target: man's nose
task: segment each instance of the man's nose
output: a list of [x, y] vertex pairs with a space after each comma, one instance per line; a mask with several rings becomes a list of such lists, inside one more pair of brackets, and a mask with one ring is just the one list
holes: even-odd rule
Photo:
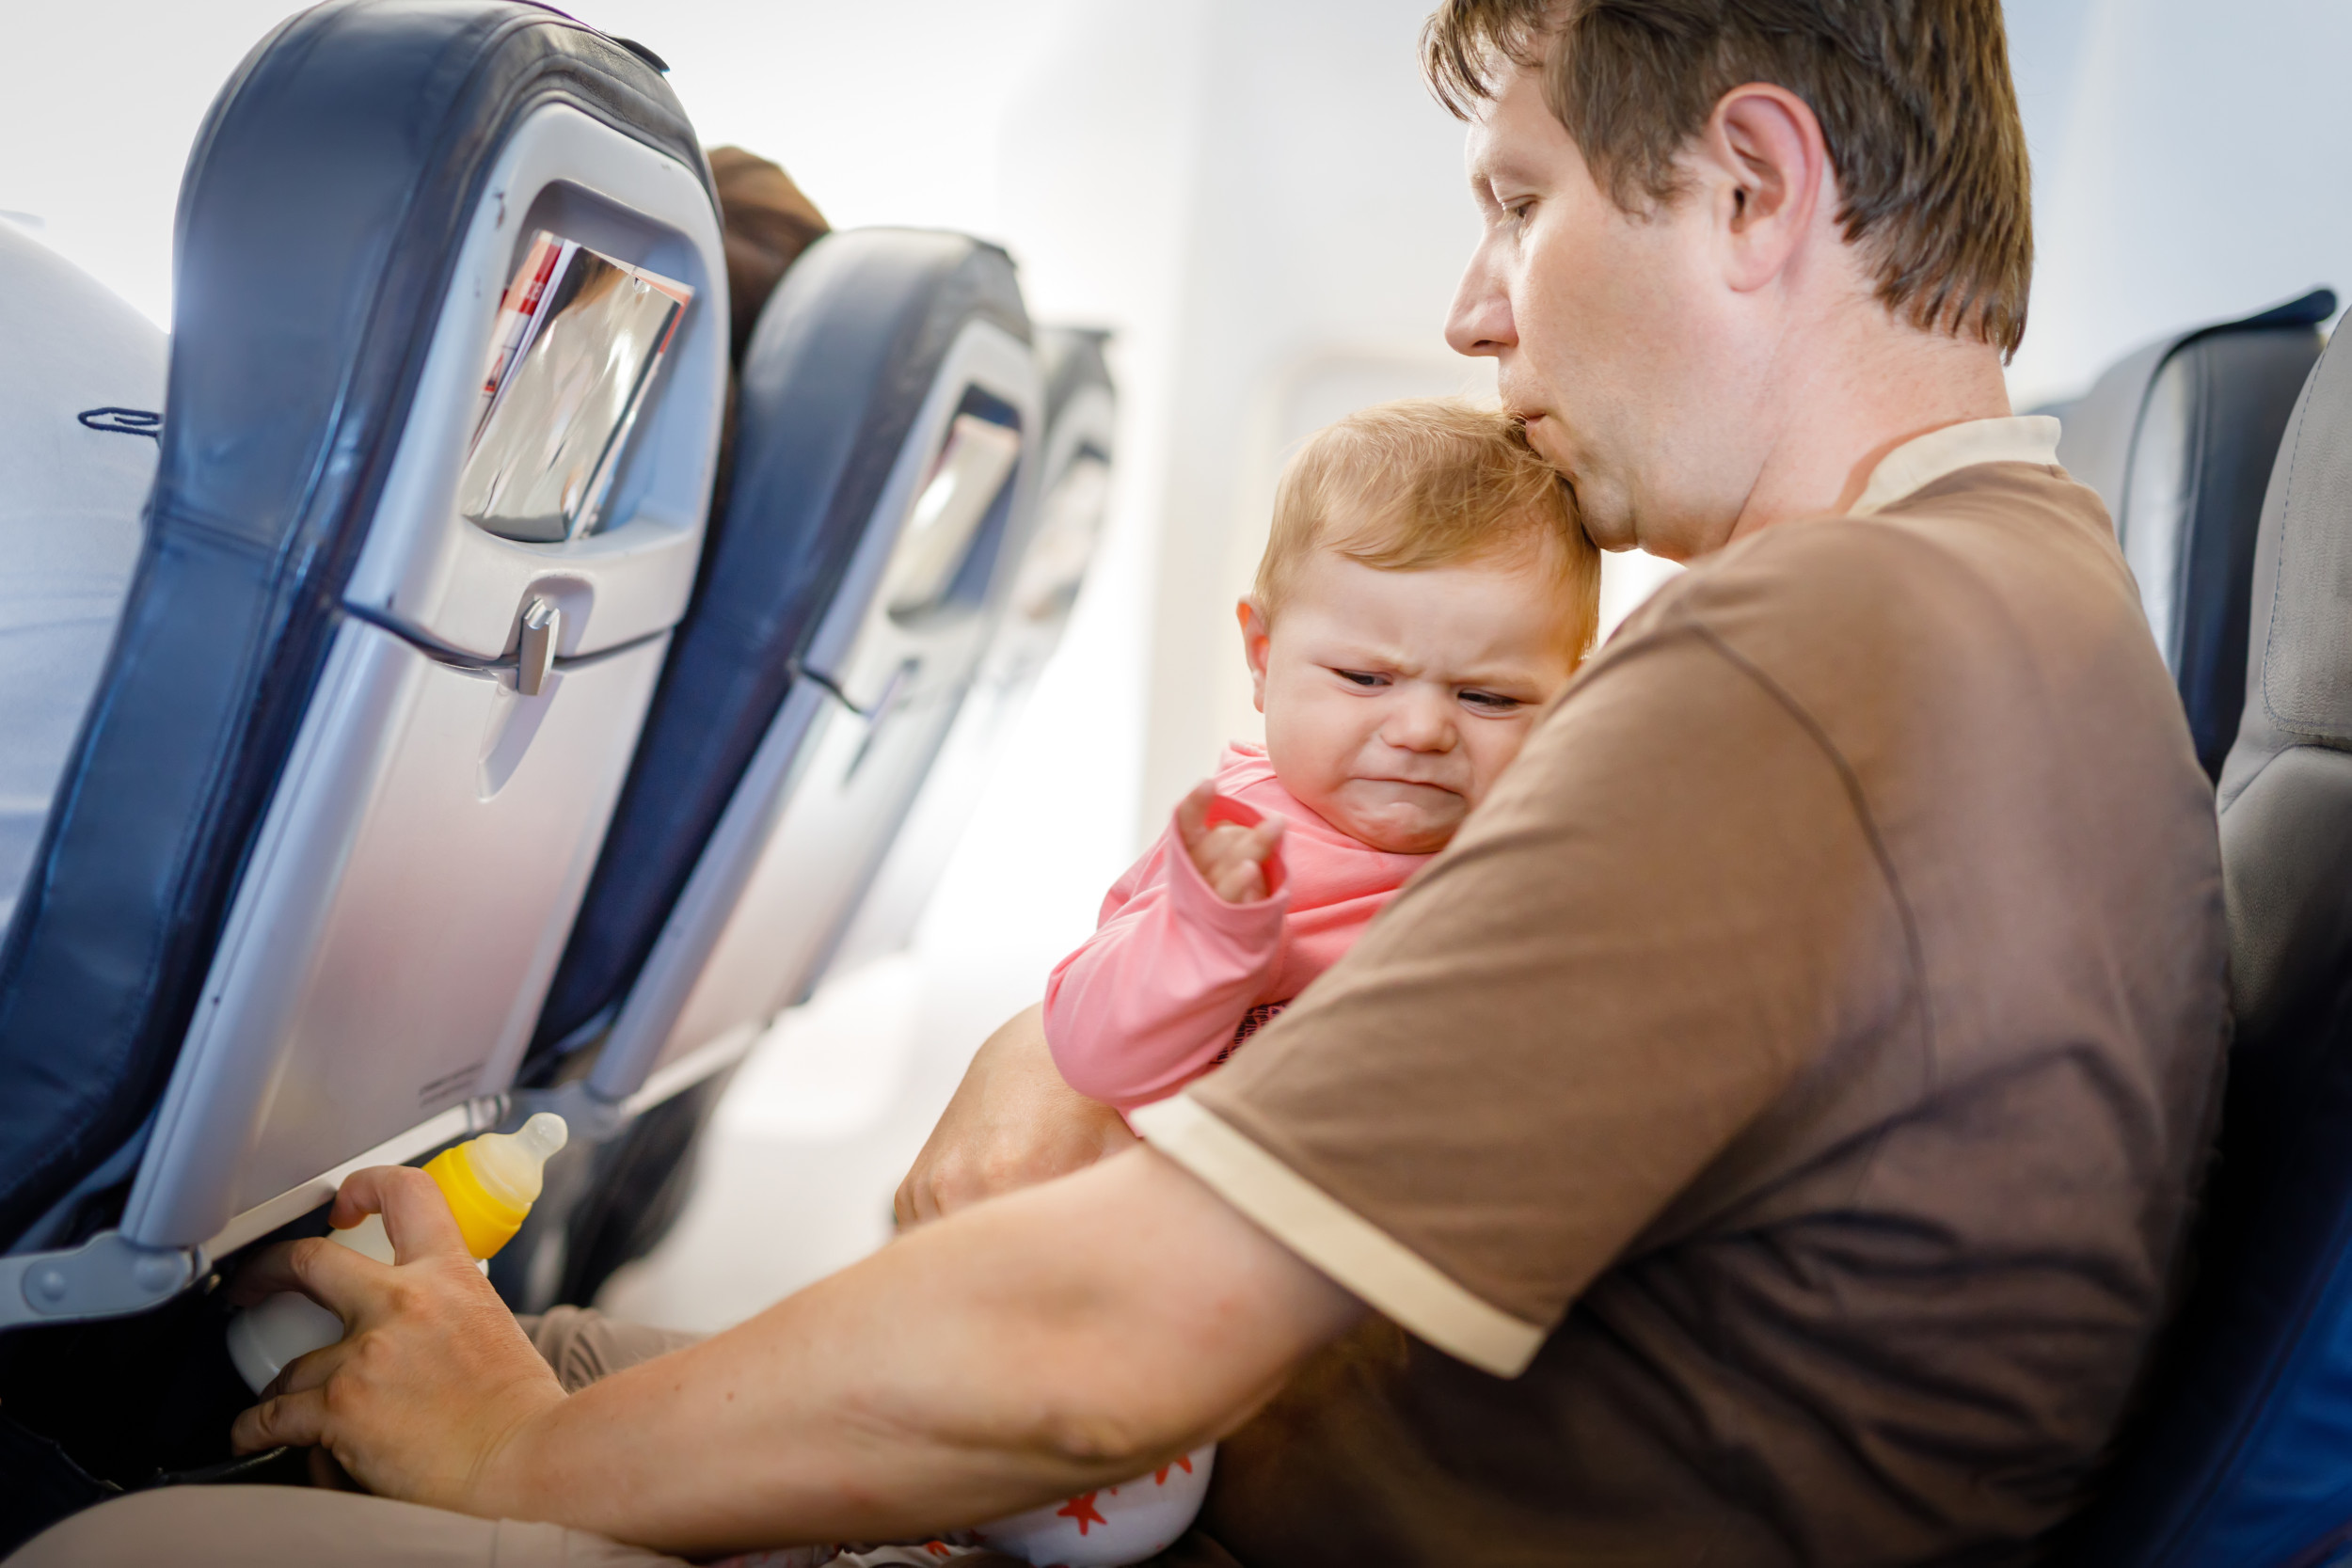
[[1446, 341], [1459, 354], [1474, 356], [1497, 356], [1516, 344], [1516, 331], [1508, 294], [1491, 264], [1487, 245], [1483, 244], [1471, 258], [1457, 289], [1446, 326]]

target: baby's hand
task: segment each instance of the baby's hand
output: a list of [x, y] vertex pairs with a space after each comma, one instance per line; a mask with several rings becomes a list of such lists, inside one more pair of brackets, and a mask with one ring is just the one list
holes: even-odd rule
[[1203, 781], [1179, 803], [1175, 818], [1181, 841], [1197, 870], [1214, 892], [1226, 902], [1238, 904], [1261, 901], [1270, 893], [1265, 864], [1279, 847], [1286, 823], [1281, 816], [1270, 815], [1253, 828], [1231, 821], [1210, 822], [1208, 813], [1216, 796], [1213, 783]]

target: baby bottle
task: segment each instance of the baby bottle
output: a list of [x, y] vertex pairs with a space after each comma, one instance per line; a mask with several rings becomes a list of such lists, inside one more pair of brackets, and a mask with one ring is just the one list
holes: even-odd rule
[[[515, 1133], [489, 1133], [447, 1149], [424, 1165], [450, 1205], [471, 1256], [485, 1261], [516, 1233], [542, 1188], [544, 1163], [565, 1145], [568, 1128], [560, 1116], [544, 1112], [532, 1116]], [[293, 1359], [341, 1339], [345, 1328], [340, 1318], [300, 1292], [278, 1292], [235, 1316], [229, 1326], [226, 1342], [239, 1374], [257, 1394]], [[328, 1239], [382, 1263], [393, 1263], [394, 1253], [380, 1214], [370, 1214], [354, 1227], [330, 1231]]]

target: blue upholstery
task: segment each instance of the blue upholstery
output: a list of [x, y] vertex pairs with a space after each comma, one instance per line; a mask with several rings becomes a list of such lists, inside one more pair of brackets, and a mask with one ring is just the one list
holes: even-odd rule
[[629, 52], [545, 8], [496, 0], [335, 0], [288, 21], [244, 62], [199, 134], [183, 187], [177, 246], [177, 328], [147, 542], [113, 649], [0, 958], [0, 1243], [16, 1237], [87, 1172], [133, 1140], [169, 1073], [256, 832], [344, 612], [340, 602], [392, 456], [460, 244], [503, 136], [530, 110], [564, 103], [700, 171], [704, 166], [688, 122], [664, 82]]
[[2173, 334], [2125, 357], [2065, 411], [2060, 462], [2105, 499], [2138, 582], [2154, 633], [2184, 700], [2200, 759], [2215, 778], [2235, 736], [2244, 694], [2255, 535], [2271, 461], [2298, 392], [2321, 349], [2317, 325], [2334, 310], [2334, 293], [2321, 289], [2260, 313]]
[[[749, 763], [791, 695], [816, 691], [798, 663], [844, 585], [892, 471], [957, 335], [973, 320], [992, 322], [1024, 341], [1030, 331], [1009, 259], [995, 247], [952, 235], [863, 230], [823, 237], [797, 261], [762, 313], [740, 372], [736, 474], [724, 518], [715, 520], [691, 606], [675, 637], [634, 767], [540, 1023], [533, 1051], [543, 1058], [592, 1041], [642, 968]], [[1000, 508], [967, 565], [985, 576], [1006, 522]]]
[[2207, 1200], [2190, 1303], [2121, 1439], [2120, 1462], [2061, 1561], [2149, 1568], [2273, 1568], [2327, 1561], [2352, 1538], [2352, 351], [2339, 342], [2322, 357], [2295, 410], [2261, 513], [2244, 721], [2219, 781], [2219, 809], [2236, 1027], [2219, 1148]]

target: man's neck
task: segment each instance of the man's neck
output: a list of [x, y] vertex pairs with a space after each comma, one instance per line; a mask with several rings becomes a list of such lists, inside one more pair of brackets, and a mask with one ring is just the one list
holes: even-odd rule
[[2007, 416], [2010, 411], [1998, 350], [1987, 344], [1914, 329], [1882, 319], [1831, 342], [1815, 337], [1808, 360], [1788, 366], [1783, 387], [1794, 414], [1762, 467], [1726, 543], [1790, 518], [1834, 515], [1851, 510], [1885, 455], [1915, 437], [1962, 421]]

